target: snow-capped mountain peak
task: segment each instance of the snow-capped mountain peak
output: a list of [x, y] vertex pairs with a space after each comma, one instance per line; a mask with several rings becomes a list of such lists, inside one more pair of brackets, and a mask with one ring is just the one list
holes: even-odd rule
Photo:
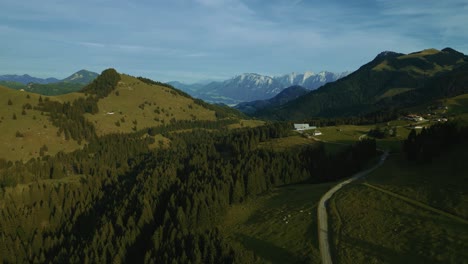
[[[328, 82], [334, 81], [342, 77], [346, 76], [347, 73], [341, 73], [337, 74], [330, 72], [322, 71], [318, 73], [308, 71], [304, 73], [292, 73], [279, 76], [272, 76], [262, 75], [255, 73], [244, 73], [222, 82], [213, 82], [208, 84], [201, 88], [197, 89], [197, 93], [193, 96], [212, 102], [220, 102], [230, 104], [235, 104], [239, 102], [268, 99], [274, 97], [286, 88], [295, 85], [299, 85], [304, 87], [309, 90], [314, 90]], [[188, 89], [187, 92], [194, 92]]]

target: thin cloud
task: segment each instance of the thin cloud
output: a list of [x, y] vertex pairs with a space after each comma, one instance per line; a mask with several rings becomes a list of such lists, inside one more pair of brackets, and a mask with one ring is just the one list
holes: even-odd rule
[[78, 45], [81, 45], [86, 47], [97, 48], [105, 48], [106, 46], [105, 44], [93, 42], [77, 42]]
[[[15, 61], [15, 67], [26, 72], [40, 71], [36, 67], [55, 69], [69, 69], [77, 65], [99, 65], [131, 70], [136, 69], [148, 69], [148, 74], [164, 71], [174, 79], [208, 79], [212, 76], [232, 76], [245, 72], [273, 72], [278, 74], [311, 69], [336, 71], [353, 70], [374, 57], [379, 51], [388, 50], [410, 52], [430, 47], [439, 48], [450, 46], [463, 52], [468, 52], [468, 2], [459, 0], [443, 1], [391, 0], [364, 1], [256, 0], [198, 0], [148, 1], [108, 0], [58, 1], [54, 0], [32, 1], [3, 0], [0, 12], [0, 47], [3, 61]], [[26, 63], [33, 57], [42, 63]], [[8, 68], [8, 63], [3, 63], [0, 70]]]

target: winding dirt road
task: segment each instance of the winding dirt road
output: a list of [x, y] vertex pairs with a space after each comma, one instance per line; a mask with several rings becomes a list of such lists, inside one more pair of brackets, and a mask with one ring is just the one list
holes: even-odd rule
[[335, 186], [322, 196], [317, 209], [318, 211], [318, 227], [319, 245], [322, 263], [327, 264], [331, 264], [332, 260], [330, 252], [329, 238], [328, 233], [328, 226], [327, 205], [328, 201], [331, 197], [331, 196], [345, 185], [350, 183], [366, 175], [374, 170], [383, 164], [388, 155], [388, 151], [385, 151], [382, 155], [379, 161], [376, 165], [369, 169], [360, 172], [356, 174], [350, 178], [340, 183]]

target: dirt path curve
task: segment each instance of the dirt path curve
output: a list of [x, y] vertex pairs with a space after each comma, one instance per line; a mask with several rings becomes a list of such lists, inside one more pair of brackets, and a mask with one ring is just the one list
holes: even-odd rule
[[341, 189], [343, 186], [352, 182], [361, 177], [366, 175], [374, 170], [383, 164], [388, 155], [388, 151], [385, 151], [382, 155], [379, 161], [376, 165], [369, 169], [360, 172], [356, 174], [350, 178], [340, 183], [335, 186], [322, 196], [317, 209], [318, 211], [318, 225], [319, 245], [322, 263], [327, 264], [331, 264], [332, 260], [330, 252], [329, 238], [328, 233], [328, 228], [327, 205], [328, 201], [334, 193]]

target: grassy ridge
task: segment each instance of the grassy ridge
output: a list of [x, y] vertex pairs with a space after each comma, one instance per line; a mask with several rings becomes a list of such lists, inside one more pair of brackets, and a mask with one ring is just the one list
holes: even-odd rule
[[144, 128], [158, 126], [171, 123], [171, 120], [216, 120], [214, 111], [208, 110], [194, 103], [192, 99], [179, 95], [169, 88], [155, 85], [150, 85], [128, 75], [121, 75], [121, 80], [115, 90], [106, 97], [99, 100], [98, 105], [100, 112], [95, 115], [86, 114], [87, 119], [94, 123], [99, 135], [118, 132], [127, 133]]

